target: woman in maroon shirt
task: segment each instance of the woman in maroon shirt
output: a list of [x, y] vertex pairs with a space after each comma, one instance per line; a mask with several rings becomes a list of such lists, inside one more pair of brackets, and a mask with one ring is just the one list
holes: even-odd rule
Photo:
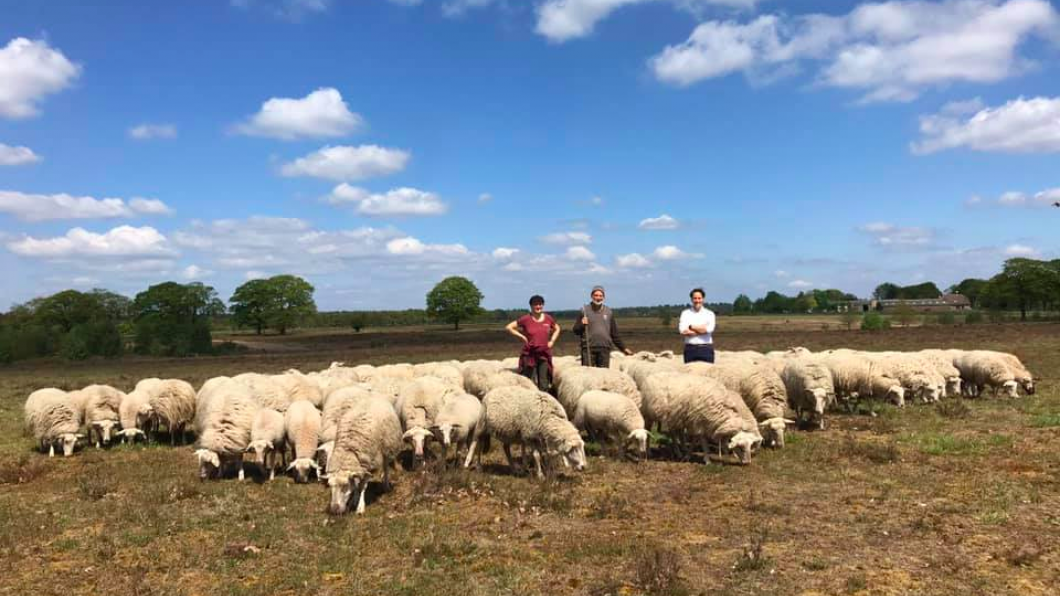
[[523, 340], [524, 344], [520, 355], [519, 366], [520, 373], [530, 378], [541, 391], [550, 391], [552, 376], [552, 348], [560, 333], [560, 328], [552, 316], [544, 313], [544, 299], [539, 295], [533, 295], [529, 301], [531, 312], [508, 324], [506, 328], [511, 334]]

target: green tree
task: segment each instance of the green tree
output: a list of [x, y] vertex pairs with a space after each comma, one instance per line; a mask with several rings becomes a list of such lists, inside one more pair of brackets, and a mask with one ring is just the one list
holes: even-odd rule
[[430, 317], [453, 323], [455, 329], [459, 329], [459, 321], [469, 319], [482, 311], [480, 306], [483, 296], [475, 284], [466, 278], [458, 276], [452, 276], [442, 280], [427, 294], [426, 299], [427, 313]]
[[62, 333], [68, 333], [76, 326], [98, 318], [103, 318], [107, 315], [98, 301], [90, 295], [74, 290], [65, 290], [37, 301], [33, 306], [34, 318], [49, 327], [55, 327]]
[[255, 329], [257, 335], [261, 335], [262, 331], [268, 324], [268, 315], [272, 298], [272, 291], [266, 279], [254, 279], [248, 281], [237, 288], [230, 299], [230, 305], [229, 310], [233, 317], [234, 323], [240, 327], [251, 327]]
[[282, 335], [308, 317], [316, 313], [316, 307], [313, 297], [314, 287], [302, 278], [292, 275], [278, 275], [265, 279], [250, 280], [237, 288], [230, 300], [231, 304], [230, 311], [237, 325], [253, 327], [259, 336], [265, 326], [277, 329]]
[[792, 309], [797, 312], [802, 313], [807, 313], [811, 312], [817, 307], [817, 303], [813, 293], [811, 292], [800, 292], [792, 301]]
[[913, 308], [907, 304], [899, 304], [893, 311], [894, 319], [904, 327], [908, 327], [917, 320], [917, 316]]
[[851, 330], [854, 324], [860, 320], [861, 316], [860, 312], [853, 310], [846, 310], [840, 316], [841, 322], [846, 326], [847, 330]]
[[672, 312], [669, 307], [663, 306], [658, 307], [658, 314], [661, 326], [668, 327], [672, 324]]
[[744, 294], [740, 294], [735, 300], [733, 304], [733, 312], [736, 314], [747, 314], [751, 312], [753, 307], [751, 299]]
[[899, 294], [901, 289], [897, 284], [886, 282], [877, 286], [872, 295], [879, 300], [892, 299], [900, 298]]
[[981, 294], [985, 305], [993, 309], [1017, 307], [1021, 314], [1021, 320], [1025, 321], [1027, 310], [1036, 305], [1042, 305], [1054, 302], [1060, 290], [1060, 273], [1048, 263], [1039, 260], [1024, 258], [1013, 258], [1005, 261], [1002, 272], [995, 276], [983, 287]]
[[224, 305], [218, 298], [214, 289], [199, 282], [182, 285], [175, 282], [165, 282], [150, 287], [135, 297], [132, 308], [134, 318], [135, 340], [137, 351], [154, 355], [187, 355], [195, 353], [208, 353], [212, 351], [212, 340], [210, 330], [211, 317], [225, 313]]
[[932, 282], [924, 282], [920, 284], [907, 286], [900, 288], [898, 298], [907, 299], [936, 299], [940, 297], [942, 293], [936, 285]]
[[960, 294], [968, 298], [972, 308], [978, 307], [978, 299], [985, 285], [988, 283], [987, 280], [971, 278], [966, 278], [959, 283], [949, 287], [947, 291], [951, 293]]

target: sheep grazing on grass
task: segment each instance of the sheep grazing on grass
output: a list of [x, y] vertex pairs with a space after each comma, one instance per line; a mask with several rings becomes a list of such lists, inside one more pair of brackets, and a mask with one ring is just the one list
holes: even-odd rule
[[328, 461], [326, 478], [331, 494], [328, 511], [335, 516], [347, 512], [349, 501], [355, 490], [358, 494], [357, 515], [365, 512], [365, 493], [370, 479], [381, 470], [385, 489], [390, 490], [389, 471], [403, 446], [401, 427], [397, 415], [389, 401], [382, 397], [373, 396], [356, 402], [344, 415], [338, 426], [334, 449]]
[[313, 379], [295, 369], [290, 369], [279, 375], [272, 375], [271, 379], [283, 388], [287, 395], [287, 399], [292, 403], [302, 399], [308, 401], [315, 407], [322, 407], [325, 395], [322, 393], [320, 385]]
[[578, 431], [568, 420], [562, 405], [551, 396], [538, 390], [521, 387], [501, 387], [488, 392], [482, 402], [484, 410], [481, 423], [477, 426], [464, 463], [465, 468], [470, 466], [477, 447], [486, 435], [502, 442], [509, 465], [515, 470], [510, 450], [512, 442], [531, 447], [539, 479], [544, 476], [541, 464], [541, 452], [554, 452], [563, 457], [566, 464], [580, 471], [586, 467], [584, 444]]
[[171, 445], [175, 445], [178, 435], [183, 442], [185, 430], [188, 424], [193, 422], [195, 415], [197, 396], [193, 387], [185, 381], [177, 379], [162, 379], [153, 378], [141, 380], [132, 393], [146, 394], [151, 413], [151, 425], [156, 432], [160, 425], [165, 425], [170, 435]]
[[288, 467], [288, 471], [293, 471], [296, 483], [307, 483], [313, 470], [319, 476], [320, 468], [315, 458], [320, 440], [322, 417], [320, 412], [309, 400], [298, 400], [291, 404], [285, 415], [285, 434], [295, 458]]
[[537, 389], [537, 386], [528, 378], [510, 371], [504, 370], [489, 375], [476, 381], [473, 385], [475, 392], [469, 391], [467, 392], [481, 399], [490, 391], [497, 388], [504, 387], [521, 387], [529, 389]]
[[890, 352], [866, 353], [868, 358], [880, 366], [884, 374], [899, 381], [906, 390], [907, 395], [911, 395], [925, 403], [933, 403], [939, 401], [946, 386], [946, 381], [936, 370], [935, 366], [926, 359], [915, 353]]
[[262, 407], [273, 409], [283, 414], [289, 406], [291, 401], [287, 390], [271, 376], [257, 373], [244, 373], [231, 378], [236, 382], [244, 385], [249, 388], [251, 397]]
[[763, 445], [782, 449], [785, 443], [784, 436], [788, 425], [796, 422], [786, 418], [788, 400], [785, 385], [779, 374], [766, 363], [740, 357], [725, 358], [724, 363], [714, 365], [698, 362], [691, 363], [685, 366], [690, 373], [713, 378], [721, 382], [729, 389], [739, 394], [756, 419], [763, 438]]
[[670, 433], [678, 433], [701, 441], [705, 463], [709, 462], [710, 442], [717, 444], [720, 456], [735, 453], [739, 464], [749, 464], [753, 453], [763, 441], [757, 422], [739, 394], [726, 388], [721, 382], [711, 378], [685, 373], [658, 373], [646, 379], [643, 394], [644, 401], [642, 409], [660, 422]]
[[52, 387], [35, 391], [29, 395], [24, 407], [24, 419], [26, 428], [36, 440], [41, 451], [47, 451], [50, 457], [54, 457], [56, 444], [61, 445], [64, 457], [72, 455], [79, 440], [85, 436], [80, 433], [82, 422], [80, 406], [71, 399], [67, 392]]
[[84, 406], [84, 419], [87, 430], [89, 442], [95, 444], [96, 448], [109, 444], [113, 433], [116, 437], [116, 430], [120, 423], [120, 409], [122, 401], [126, 394], [108, 385], [89, 385], [78, 392], [85, 397]]
[[941, 376], [945, 381], [942, 397], [946, 397], [961, 396], [961, 382], [960, 373], [953, 363], [954, 355], [948, 350], [926, 349], [917, 352], [917, 355], [922, 358], [932, 366], [937, 374]]
[[227, 466], [239, 464], [250, 441], [252, 423], [261, 406], [249, 387], [232, 379], [228, 379], [211, 385], [200, 392], [200, 410], [196, 416], [197, 449], [195, 453], [199, 462], [199, 476], [201, 480], [213, 477], [223, 477]]
[[836, 397], [848, 404], [863, 398], [887, 400], [900, 407], [904, 406], [905, 390], [899, 380], [886, 374], [884, 367], [863, 353], [850, 350], [836, 350], [818, 354], [818, 360], [827, 366], [832, 375]]
[[[256, 414], [251, 425], [250, 440], [244, 452], [253, 454], [252, 462], [256, 464], [264, 471], [268, 472], [269, 480], [274, 480], [278, 457], [284, 465], [286, 460], [284, 415], [269, 408], [262, 408]], [[239, 479], [244, 480], [244, 469], [241, 465], [239, 472]]]
[[399, 395], [396, 408], [404, 433], [402, 439], [413, 444], [415, 461], [422, 461], [424, 457], [424, 442], [434, 436], [430, 429], [436, 424], [435, 420], [442, 406], [444, 398], [451, 394], [462, 393], [460, 389], [439, 378], [427, 376], [415, 379], [408, 383]]
[[954, 359], [954, 364], [960, 372], [965, 395], [971, 397], [977, 397], [981, 395], [984, 388], [991, 387], [996, 396], [999, 390], [1009, 397], [1014, 398], [1018, 397], [1018, 384], [1008, 363], [995, 352], [981, 351], [966, 351]]
[[630, 399], [639, 409], [642, 399], [640, 392], [635, 382], [631, 376], [619, 370], [589, 367], [578, 367], [564, 370], [556, 379], [556, 396], [569, 415], [573, 415], [581, 396], [591, 390], [607, 391], [624, 395]]
[[443, 461], [448, 462], [448, 451], [451, 445], [455, 445], [455, 455], [458, 461], [461, 456], [461, 446], [465, 450], [469, 447], [476, 428], [482, 416], [483, 408], [479, 399], [461, 391], [446, 395], [443, 399], [442, 405], [435, 419], [435, 425], [430, 429], [438, 435], [443, 446]]
[[122, 430], [115, 434], [121, 437], [123, 442], [135, 442], [138, 437], [146, 441], [150, 438], [147, 433], [151, 430], [152, 418], [152, 411], [149, 401], [149, 396], [144, 392], [132, 392], [125, 394], [119, 406], [119, 417]]
[[784, 360], [785, 364], [780, 374], [787, 392], [789, 404], [796, 413], [796, 419], [801, 423], [805, 417], [819, 429], [825, 429], [824, 412], [835, 402], [835, 392], [833, 379], [830, 371], [825, 364], [812, 357], [791, 357]]
[[359, 400], [373, 397], [383, 397], [371, 390], [369, 385], [358, 384], [337, 390], [328, 395], [322, 414], [320, 436], [319, 440], [321, 444], [318, 450], [322, 455], [319, 465], [326, 468], [328, 458], [333, 449], [339, 422], [349, 408]]
[[986, 351], [999, 357], [1009, 368], [1013, 375], [1014, 379], [1019, 386], [1023, 388], [1027, 395], [1032, 395], [1036, 392], [1032, 374], [1014, 354], [1002, 352]]
[[592, 438], [604, 437], [619, 446], [621, 458], [625, 460], [627, 443], [636, 443], [640, 458], [647, 459], [649, 434], [644, 425], [644, 419], [637, 405], [626, 395], [607, 391], [591, 390], [581, 395], [571, 420], [575, 427], [587, 431]]

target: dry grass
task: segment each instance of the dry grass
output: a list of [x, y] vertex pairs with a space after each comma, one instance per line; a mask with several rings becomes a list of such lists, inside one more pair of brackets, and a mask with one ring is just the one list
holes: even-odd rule
[[[1060, 363], [1060, 327], [1046, 324], [921, 327], [873, 334], [789, 326], [780, 318], [736, 331], [723, 318], [718, 338], [726, 349], [828, 348], [907, 349], [942, 346], [997, 348], [1016, 352], [1042, 378], [1037, 395], [1015, 401], [982, 399], [935, 407], [880, 408], [876, 416], [834, 414], [828, 432], [793, 433], [785, 450], [761, 452], [748, 468], [655, 460], [634, 464], [594, 457], [583, 475], [558, 474], [544, 481], [509, 474], [495, 448], [482, 473], [459, 470], [397, 473], [393, 492], [373, 491], [366, 515], [329, 518], [324, 512], [328, 496], [322, 486], [228, 481], [199, 483], [191, 447], [121, 446], [53, 460], [32, 452], [32, 440], [21, 433], [21, 405], [29, 391], [44, 386], [77, 387], [97, 381], [128, 389], [142, 376], [173, 376], [198, 384], [217, 374], [323, 368], [333, 360], [382, 362], [496, 356], [515, 352], [503, 332], [298, 334], [283, 338], [284, 351], [184, 360], [129, 359], [70, 364], [33, 361], [0, 370], [0, 587], [0, 593], [127, 594], [559, 594], [1052, 594], [1060, 563], [1055, 537], [1060, 528], [1060, 393], [1052, 376]], [[675, 349], [675, 336], [650, 322], [626, 326], [633, 349]], [[560, 350], [573, 353], [575, 345], [568, 335]]]

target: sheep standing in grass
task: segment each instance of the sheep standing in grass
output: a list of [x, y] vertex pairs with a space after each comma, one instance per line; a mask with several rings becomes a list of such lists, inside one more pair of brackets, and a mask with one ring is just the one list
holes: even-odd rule
[[[256, 414], [251, 424], [250, 441], [244, 452], [253, 453], [253, 462], [269, 473], [269, 480], [275, 479], [275, 471], [278, 457], [284, 465], [286, 458], [284, 415], [269, 408], [262, 408]], [[239, 479], [244, 480], [244, 469], [242, 464], [239, 471]]]
[[250, 389], [250, 394], [260, 407], [271, 408], [283, 414], [289, 406], [291, 401], [287, 390], [271, 376], [257, 373], [244, 373], [231, 378], [236, 382], [242, 384]]
[[822, 353], [818, 356], [819, 360], [827, 366], [832, 375], [835, 395], [846, 403], [863, 398], [871, 398], [888, 400], [900, 407], [904, 406], [905, 390], [899, 380], [886, 374], [883, 367], [863, 353], [850, 350], [837, 350]]
[[239, 464], [243, 453], [250, 442], [251, 428], [255, 417], [261, 406], [249, 387], [232, 379], [228, 379], [214, 384], [200, 392], [199, 401], [201, 410], [196, 415], [197, 448], [195, 452], [199, 462], [199, 476], [201, 480], [224, 476], [224, 469], [231, 464]]
[[326, 469], [328, 459], [333, 449], [339, 422], [351, 406], [359, 400], [372, 397], [383, 397], [371, 390], [368, 385], [358, 383], [358, 384], [342, 388], [329, 394], [325, 402], [321, 418], [320, 445], [318, 449], [322, 456], [319, 465]]
[[541, 452], [555, 452], [562, 456], [567, 464], [581, 471], [586, 465], [584, 443], [578, 431], [568, 420], [562, 405], [547, 393], [522, 387], [501, 387], [488, 392], [482, 402], [484, 410], [481, 423], [477, 426], [464, 463], [465, 468], [470, 466], [479, 442], [487, 435], [502, 442], [509, 465], [515, 469], [511, 454], [511, 443], [517, 443], [531, 446], [538, 478], [544, 476], [541, 466]]
[[182, 439], [187, 425], [194, 421], [197, 398], [194, 388], [185, 381], [177, 379], [161, 379], [153, 378], [141, 380], [137, 385], [133, 392], [146, 394], [151, 411], [152, 423], [156, 430], [159, 425], [164, 424], [170, 434], [171, 445], [175, 444], [178, 436]]
[[576, 407], [571, 421], [576, 428], [586, 430], [592, 436], [602, 436], [619, 445], [621, 458], [625, 460], [627, 443], [632, 442], [636, 443], [640, 457], [646, 459], [648, 455], [648, 445], [649, 435], [644, 424], [644, 419], [637, 405], [626, 395], [606, 391], [590, 390], [581, 396]]
[[316, 471], [319, 477], [320, 469], [315, 458], [320, 439], [322, 420], [320, 411], [307, 400], [298, 400], [291, 404], [285, 415], [285, 433], [295, 458], [287, 469], [293, 470], [295, 483], [305, 483], [309, 481], [311, 471]]
[[331, 492], [331, 497], [328, 512], [336, 516], [346, 513], [351, 496], [355, 490], [359, 494], [356, 514], [363, 514], [365, 510], [365, 492], [372, 475], [382, 471], [385, 488], [390, 489], [389, 470], [403, 446], [401, 427], [397, 415], [389, 401], [382, 397], [373, 396], [356, 402], [345, 414], [339, 424], [334, 449], [327, 463], [327, 482]]
[[396, 409], [404, 431], [403, 440], [411, 442], [413, 446], [415, 461], [422, 461], [424, 457], [424, 444], [427, 438], [433, 438], [432, 428], [446, 396], [461, 392], [458, 388], [443, 380], [436, 377], [422, 377], [413, 380], [402, 390], [398, 398]]
[[945, 382], [943, 397], [952, 396], [959, 396], [961, 393], [961, 384], [960, 371], [953, 365], [953, 357], [948, 350], [927, 349], [917, 352], [918, 355], [933, 366], [936, 373], [943, 377]]
[[1002, 352], [986, 351], [995, 355], [1005, 362], [1013, 374], [1014, 379], [1019, 386], [1023, 388], [1027, 395], [1032, 395], [1036, 392], [1032, 374], [1014, 354]]
[[906, 390], [907, 394], [914, 396], [924, 403], [931, 403], [939, 401], [946, 385], [945, 379], [937, 372], [935, 367], [926, 359], [914, 353], [890, 352], [866, 353], [868, 358], [881, 367], [884, 374], [899, 381]]
[[151, 430], [152, 410], [149, 401], [149, 396], [144, 392], [134, 391], [124, 395], [119, 407], [119, 417], [122, 429], [117, 435], [122, 437], [122, 442], [134, 442], [138, 436], [147, 442], [149, 438], [147, 433]]
[[85, 397], [84, 410], [84, 418], [87, 429], [89, 441], [95, 444], [96, 448], [109, 444], [113, 433], [120, 424], [120, 406], [126, 394], [108, 385], [90, 385], [79, 391]]
[[283, 374], [271, 376], [272, 380], [282, 387], [286, 391], [288, 400], [292, 403], [299, 400], [306, 400], [316, 407], [322, 407], [324, 398], [320, 385], [314, 380], [295, 369], [289, 369]]
[[64, 456], [72, 455], [79, 439], [84, 438], [80, 431], [82, 423], [81, 412], [76, 404], [65, 391], [52, 388], [36, 390], [28, 396], [24, 409], [24, 419], [26, 427], [37, 441], [42, 452], [47, 451], [50, 457], [55, 456], [55, 445], [60, 443]]
[[448, 462], [448, 451], [450, 446], [456, 444], [455, 455], [458, 461], [461, 456], [461, 448], [468, 449], [476, 428], [482, 416], [483, 408], [479, 399], [462, 391], [446, 395], [443, 399], [441, 408], [435, 419], [435, 424], [431, 430], [437, 433], [443, 446], [443, 461]]
[[786, 388], [779, 374], [766, 363], [739, 357], [727, 357], [720, 363], [712, 365], [700, 362], [694, 362], [685, 366], [690, 373], [713, 378], [721, 382], [729, 389], [738, 393], [752, 412], [757, 421], [764, 445], [779, 448], [784, 448], [784, 434], [788, 424], [795, 423], [785, 417], [788, 401]]
[[492, 375], [502, 372], [503, 368], [496, 361], [473, 361], [467, 363], [462, 371], [465, 391], [481, 399], [488, 390], [485, 385], [486, 379]]
[[757, 422], [739, 394], [726, 388], [721, 382], [711, 378], [685, 373], [658, 373], [647, 378], [643, 392], [644, 402], [643, 406], [670, 431], [701, 440], [705, 463], [709, 462], [710, 442], [716, 443], [722, 455], [735, 453], [740, 464], [749, 464], [753, 453], [762, 442]]
[[488, 392], [501, 387], [510, 387], [537, 388], [533, 381], [526, 377], [510, 371], [504, 370], [483, 377], [479, 377], [471, 386], [475, 391], [467, 391], [481, 400]]
[[579, 367], [565, 370], [556, 380], [556, 397], [569, 415], [573, 415], [581, 396], [591, 390], [607, 391], [622, 394], [629, 398], [639, 409], [642, 399], [641, 395], [633, 378], [620, 370], [589, 367]]
[[805, 416], [821, 430], [825, 427], [824, 416], [825, 410], [834, 403], [835, 397], [834, 382], [830, 371], [826, 365], [813, 357], [792, 357], [785, 359], [785, 364], [780, 374], [787, 392], [789, 404], [796, 413], [796, 418], [801, 422]]
[[1015, 379], [1015, 375], [1005, 360], [994, 353], [976, 350], [964, 352], [954, 360], [954, 364], [960, 371], [965, 394], [970, 397], [976, 397], [980, 395], [985, 387], [992, 387], [995, 395], [1000, 389], [1009, 397], [1018, 397], [1018, 384]]

